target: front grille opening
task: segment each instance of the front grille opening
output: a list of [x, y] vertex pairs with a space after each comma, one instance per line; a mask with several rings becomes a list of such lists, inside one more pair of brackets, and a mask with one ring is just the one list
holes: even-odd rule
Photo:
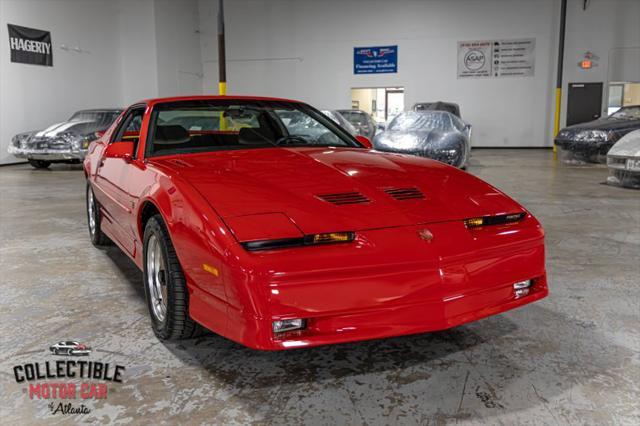
[[403, 188], [384, 188], [383, 191], [395, 199], [401, 201], [407, 200], [424, 199], [425, 197], [423, 193], [419, 189], [415, 187], [407, 187]]

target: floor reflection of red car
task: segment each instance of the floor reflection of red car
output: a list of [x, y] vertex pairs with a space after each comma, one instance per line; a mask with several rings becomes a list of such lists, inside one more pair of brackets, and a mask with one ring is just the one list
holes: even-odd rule
[[[130, 107], [102, 137], [91, 145], [84, 166], [87, 182], [87, 211], [90, 236], [96, 246], [113, 241], [142, 269], [153, 330], [162, 340], [194, 336], [201, 326], [255, 349], [283, 349], [377, 338], [446, 329], [530, 303], [547, 295], [543, 234], [540, 223], [518, 203], [476, 177], [434, 160], [373, 151], [369, 139], [351, 135], [317, 110], [300, 102], [267, 98], [239, 97], [187, 97], [149, 100]], [[290, 124], [292, 113], [307, 115], [313, 129]]]

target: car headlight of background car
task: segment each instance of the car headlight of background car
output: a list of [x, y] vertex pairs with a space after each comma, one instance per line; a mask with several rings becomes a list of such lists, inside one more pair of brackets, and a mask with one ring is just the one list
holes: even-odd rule
[[18, 148], [22, 148], [25, 143], [30, 139], [33, 134], [32, 132], [30, 133], [24, 133], [18, 134], [12, 137], [11, 142], [11, 146]]
[[87, 135], [78, 135], [71, 133], [65, 133], [60, 136], [62, 140], [68, 143], [73, 151], [85, 150], [88, 149], [90, 143], [97, 138], [95, 133], [91, 133]]

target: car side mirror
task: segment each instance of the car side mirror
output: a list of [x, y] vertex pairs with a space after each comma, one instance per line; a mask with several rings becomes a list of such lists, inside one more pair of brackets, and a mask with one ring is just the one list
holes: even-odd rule
[[109, 144], [106, 149], [104, 155], [105, 158], [120, 158], [128, 163], [132, 161], [134, 152], [134, 145], [133, 141], [116, 141]]
[[360, 135], [358, 135], [355, 137], [358, 142], [366, 148], [369, 149], [373, 149], [373, 145], [371, 141], [366, 136]]

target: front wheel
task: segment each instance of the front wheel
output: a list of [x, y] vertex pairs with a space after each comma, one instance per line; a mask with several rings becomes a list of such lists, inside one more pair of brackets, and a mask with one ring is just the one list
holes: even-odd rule
[[51, 162], [43, 160], [29, 159], [28, 161], [31, 166], [37, 169], [43, 169], [48, 168], [51, 164]]
[[164, 222], [159, 214], [149, 219], [145, 227], [144, 238], [144, 262], [143, 277], [148, 308], [150, 313], [153, 330], [157, 337], [164, 340], [174, 340], [194, 337], [200, 333], [201, 329], [190, 317], [188, 311], [188, 292], [184, 275]]

